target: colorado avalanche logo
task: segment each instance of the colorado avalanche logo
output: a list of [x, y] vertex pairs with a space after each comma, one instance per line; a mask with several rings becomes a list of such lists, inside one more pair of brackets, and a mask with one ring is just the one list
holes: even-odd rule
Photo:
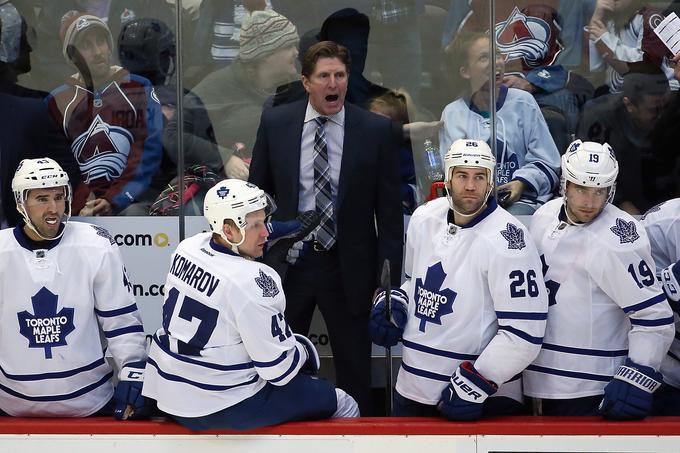
[[255, 281], [258, 286], [263, 292], [263, 297], [275, 297], [279, 292], [279, 290], [274, 279], [266, 274], [260, 269], [259, 272], [259, 277], [255, 277]]
[[441, 262], [439, 262], [428, 268], [424, 282], [419, 278], [416, 279], [415, 295], [416, 306], [415, 311], [415, 316], [420, 319], [419, 331], [425, 332], [426, 322], [441, 325], [441, 317], [453, 312], [453, 303], [458, 293], [449, 289], [442, 289], [442, 285], [446, 277]]
[[514, 249], [519, 250], [523, 249], [526, 245], [524, 238], [524, 233], [522, 229], [510, 223], [506, 223], [506, 229], [500, 231], [501, 235], [508, 241], [508, 249]]
[[516, 6], [507, 20], [497, 23], [495, 27], [495, 38], [500, 52], [506, 56], [506, 60], [521, 59], [528, 67], [536, 67], [541, 65], [548, 54], [551, 31], [549, 24], [540, 18], [525, 15]]
[[98, 114], [90, 125], [89, 129], [75, 139], [71, 147], [74, 156], [78, 164], [85, 183], [88, 184], [97, 179], [103, 179], [107, 181], [112, 181], [120, 177], [127, 165], [129, 155], [134, 138], [130, 132], [123, 128], [109, 125]]
[[627, 222], [620, 218], [616, 218], [616, 225], [611, 227], [610, 229], [613, 233], [619, 237], [621, 244], [628, 243], [632, 243], [636, 241], [640, 237], [636, 230], [635, 225], [633, 221]]
[[75, 328], [73, 323], [74, 313], [74, 308], [63, 308], [57, 312], [57, 306], [58, 296], [43, 287], [31, 298], [34, 315], [27, 311], [23, 311], [17, 314], [20, 334], [28, 339], [30, 348], [44, 348], [46, 359], [52, 359], [52, 348], [67, 345], [66, 338]]

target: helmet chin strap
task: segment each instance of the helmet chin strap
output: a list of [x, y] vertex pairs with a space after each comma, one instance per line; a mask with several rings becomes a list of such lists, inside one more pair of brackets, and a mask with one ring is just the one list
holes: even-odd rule
[[26, 226], [31, 230], [39, 237], [43, 240], [49, 241], [58, 239], [62, 237], [65, 231], [65, 227], [67, 223], [70, 218], [70, 213], [68, 214], [65, 213], [60, 220], [60, 224], [62, 224], [65, 226], [61, 230], [56, 236], [51, 238], [43, 236], [37, 229], [24, 209], [22, 204], [18, 209], [24, 220]]
[[245, 230], [239, 226], [237, 226], [241, 235], [241, 239], [238, 243], [234, 243], [229, 240], [226, 235], [223, 231], [219, 235], [225, 240], [232, 252], [237, 253], [235, 254], [241, 255], [238, 249], [239, 246], [242, 245], [245, 239]]

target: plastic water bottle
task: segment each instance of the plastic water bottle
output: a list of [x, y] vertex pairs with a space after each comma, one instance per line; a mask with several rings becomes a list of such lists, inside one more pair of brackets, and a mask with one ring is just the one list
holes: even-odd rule
[[425, 139], [424, 146], [426, 158], [426, 168], [428, 177], [431, 182], [444, 181], [443, 166], [439, 150], [435, 147], [430, 139]]

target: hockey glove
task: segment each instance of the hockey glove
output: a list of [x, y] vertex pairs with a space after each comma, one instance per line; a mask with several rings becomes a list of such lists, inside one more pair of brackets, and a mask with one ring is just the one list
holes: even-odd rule
[[115, 418], [119, 420], [135, 420], [147, 418], [151, 414], [152, 406], [152, 402], [142, 395], [142, 387], [144, 374], [145, 362], [141, 361], [126, 364], [121, 370], [119, 376], [119, 381], [114, 394], [115, 407], [114, 414]]
[[298, 343], [300, 343], [305, 349], [307, 353], [307, 358], [303, 366], [301, 367], [300, 372], [304, 374], [312, 375], [316, 375], [320, 368], [320, 359], [318, 353], [313, 344], [308, 338], [300, 334], [295, 333], [294, 335]]
[[451, 377], [449, 385], [442, 392], [438, 408], [443, 415], [449, 420], [464, 421], [471, 421], [480, 419], [483, 411], [483, 404], [486, 399], [497, 391], [498, 387], [495, 383], [488, 380], [475, 369], [472, 363], [466, 361], [461, 364]]
[[618, 368], [613, 378], [604, 388], [604, 397], [599, 406], [599, 411], [606, 419], [621, 420], [629, 420], [642, 419], [648, 415], [652, 406], [653, 392], [662, 385], [662, 375], [650, 367], [637, 364], [627, 358], [625, 364]]
[[677, 262], [662, 270], [661, 279], [664, 291], [668, 300], [677, 304], [671, 304], [676, 306], [680, 299], [680, 261]]
[[397, 287], [391, 289], [391, 318], [387, 319], [386, 290], [383, 289], [377, 292], [374, 298], [372, 309], [369, 322], [369, 332], [372, 342], [380, 346], [389, 347], [396, 345], [401, 338], [407, 321], [408, 311], [408, 295], [401, 289]]
[[288, 250], [286, 258], [286, 262], [291, 265], [296, 265], [299, 261], [309, 250], [311, 246], [311, 242], [305, 241], [298, 241], [293, 244]]

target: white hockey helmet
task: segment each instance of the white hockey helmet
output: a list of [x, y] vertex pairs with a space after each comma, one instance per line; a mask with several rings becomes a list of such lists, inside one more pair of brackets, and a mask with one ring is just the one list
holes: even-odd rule
[[496, 160], [489, 146], [485, 141], [468, 139], [457, 139], [450, 147], [444, 157], [445, 181], [445, 185], [450, 206], [458, 215], [463, 215], [455, 210], [450, 192], [450, 182], [454, 168], [459, 166], [464, 167], [482, 168], [487, 170], [488, 181], [489, 185], [484, 201], [485, 203], [493, 190], [495, 183]]
[[68, 175], [57, 162], [50, 158], [45, 157], [37, 159], [26, 159], [22, 160], [16, 170], [11, 183], [13, 193], [15, 198], [17, 210], [22, 216], [27, 226], [35, 232], [40, 237], [46, 240], [59, 238], [63, 233], [64, 229], [62, 228], [59, 234], [54, 238], [46, 238], [39, 233], [33, 224], [27, 212], [25, 204], [29, 191], [33, 189], [42, 189], [60, 187], [64, 186], [66, 201], [65, 212], [61, 222], [65, 225], [71, 215], [71, 209], [72, 193]]
[[[253, 184], [239, 179], [227, 179], [219, 182], [208, 190], [204, 200], [204, 216], [208, 222], [212, 232], [218, 234], [231, 245], [233, 250], [238, 253], [237, 247], [242, 244], [245, 239], [246, 216], [248, 213], [264, 209], [266, 217], [270, 215], [276, 210], [276, 204], [270, 196]], [[225, 220], [232, 220], [239, 229], [241, 236], [241, 241], [235, 244], [229, 241], [224, 232], [223, 227]]]
[[566, 197], [566, 185], [567, 181], [586, 187], [609, 188], [608, 203], [612, 200], [614, 196], [619, 168], [613, 149], [608, 143], [600, 144], [595, 142], [576, 140], [570, 144], [561, 161], [561, 195]]

